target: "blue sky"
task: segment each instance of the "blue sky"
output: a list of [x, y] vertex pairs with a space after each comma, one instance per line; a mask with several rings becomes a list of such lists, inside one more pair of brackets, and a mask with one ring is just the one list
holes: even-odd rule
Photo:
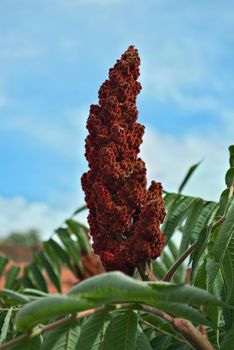
[[97, 94], [100, 84], [107, 78], [108, 70], [131, 43], [138, 48], [141, 59], [141, 76], [142, 90], [138, 99], [139, 119], [146, 127], [142, 155], [147, 165], [149, 179], [161, 180], [167, 190], [175, 190], [187, 169], [192, 164], [204, 158], [203, 163], [188, 186], [186, 192], [217, 200], [224, 185], [224, 174], [228, 164], [227, 146], [234, 143], [234, 60], [234, 36], [233, 32], [234, 6], [233, 1], [148, 0], [144, 1], [122, 0], [0, 0], [0, 156], [1, 160], [0, 193], [0, 226], [2, 235], [14, 229], [39, 228], [45, 236], [84, 201], [79, 178], [87, 167], [83, 154], [86, 120], [90, 104], [97, 102]]

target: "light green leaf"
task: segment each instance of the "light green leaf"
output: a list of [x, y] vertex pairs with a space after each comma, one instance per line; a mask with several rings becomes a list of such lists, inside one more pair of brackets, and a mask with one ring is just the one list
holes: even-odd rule
[[93, 307], [94, 305], [90, 303], [76, 299], [69, 298], [65, 296], [53, 295], [54, 296], [45, 297], [29, 303], [22, 309], [17, 313], [16, 318], [16, 326], [19, 331], [26, 331], [31, 329], [35, 325], [50, 319], [56, 317], [63, 315], [63, 314], [72, 313], [85, 310]]
[[14, 291], [10, 289], [5, 288], [1, 288], [3, 289], [0, 289], [0, 296], [9, 298], [9, 299], [14, 301], [20, 304], [23, 304], [28, 302], [31, 300], [28, 297], [18, 292]]
[[81, 258], [81, 248], [78, 242], [73, 241], [70, 236], [70, 233], [68, 229], [60, 228], [56, 230], [56, 232], [66, 249], [68, 253], [73, 259], [79, 268], [82, 273], [83, 270], [83, 266]]
[[68, 295], [74, 298], [85, 298], [99, 303], [140, 302], [153, 305], [160, 302], [183, 303], [194, 305], [198, 305], [211, 304], [223, 306], [226, 305], [224, 303], [212, 295], [203, 290], [191, 286], [177, 285], [173, 283], [159, 282], [141, 282], [127, 276], [120, 272], [111, 272], [93, 277], [80, 283], [69, 291]]
[[80, 245], [82, 252], [86, 253], [90, 253], [91, 251], [91, 247], [86, 233], [81, 225], [77, 222], [71, 219], [70, 219], [66, 221], [66, 222], [72, 233], [74, 233], [76, 236]]
[[4, 317], [4, 322], [1, 330], [0, 339], [0, 344], [1, 344], [6, 340], [8, 331], [9, 329], [11, 317], [13, 309], [13, 307], [11, 307], [7, 312], [5, 318]]

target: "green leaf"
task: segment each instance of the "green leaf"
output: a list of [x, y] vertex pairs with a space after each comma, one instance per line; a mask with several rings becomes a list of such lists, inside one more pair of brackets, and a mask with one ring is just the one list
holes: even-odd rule
[[165, 275], [167, 271], [167, 269], [158, 261], [160, 260], [155, 260], [157, 261], [152, 261], [152, 268], [153, 272], [158, 279], [163, 279], [163, 278]]
[[233, 349], [234, 339], [234, 327], [230, 329], [225, 335], [221, 343], [221, 345], [220, 350], [229, 350]]
[[163, 282], [141, 282], [127, 276], [120, 272], [110, 272], [93, 277], [83, 281], [69, 291], [68, 295], [72, 297], [85, 298], [88, 300], [97, 301], [98, 303], [127, 302], [142, 302], [151, 305], [155, 305], [162, 302], [181, 303], [196, 305], [212, 304], [222, 306], [227, 305], [212, 295], [203, 290], [191, 286], [179, 285]]
[[18, 292], [14, 291], [10, 289], [5, 288], [1, 288], [3, 289], [0, 289], [0, 296], [9, 298], [9, 299], [14, 301], [20, 304], [23, 304], [28, 302], [31, 300], [28, 297]]
[[10, 288], [8, 289], [12, 288], [16, 281], [19, 273], [20, 272], [20, 268], [18, 266], [14, 265], [7, 271], [6, 278], [5, 288]]
[[180, 251], [179, 255], [180, 255], [188, 248], [189, 244], [193, 241], [192, 239], [193, 233], [193, 229], [196, 224], [198, 218], [200, 213], [203, 206], [203, 200], [199, 199], [194, 200], [193, 204], [190, 207], [189, 211], [184, 228], [181, 242], [180, 247]]
[[71, 322], [64, 324], [49, 331], [45, 333], [45, 335], [41, 350], [75, 350], [80, 334], [80, 321], [73, 321], [71, 324]]
[[131, 298], [135, 301], [137, 300], [141, 301], [143, 297], [148, 298], [150, 295], [152, 299], [152, 288], [145, 282], [138, 281], [120, 272], [110, 272], [99, 275], [90, 278], [81, 282], [77, 285], [70, 289], [67, 295], [74, 298], [78, 297], [79, 298], [81, 297], [100, 302], [104, 301], [111, 302], [115, 300], [127, 300]]
[[27, 304], [17, 313], [15, 322], [16, 326], [19, 331], [26, 331], [30, 330], [33, 326], [50, 319], [54, 317], [57, 317], [68, 313], [72, 313], [85, 310], [93, 307], [95, 305], [85, 301], [76, 299], [69, 298], [65, 296], [53, 295], [36, 300]]
[[72, 257], [82, 273], [83, 270], [83, 266], [81, 258], [81, 249], [78, 243], [76, 243], [71, 239], [70, 234], [68, 230], [63, 228], [60, 228], [56, 230], [56, 232], [63, 244], [67, 250], [68, 254]]
[[43, 250], [46, 257], [49, 261], [50, 263], [53, 267], [57, 276], [59, 276], [61, 272], [61, 269], [60, 262], [59, 258], [52, 247], [48, 242], [43, 242]]
[[163, 201], [164, 199], [164, 205], [167, 210], [175, 199], [177, 196], [177, 199], [179, 195], [175, 193], [168, 193], [164, 196]]
[[234, 181], [234, 167], [233, 167], [229, 169], [226, 174], [225, 179], [226, 184], [229, 189], [232, 185], [233, 187]]
[[172, 239], [171, 238], [168, 242], [167, 240], [167, 246], [171, 253], [174, 259], [175, 262], [178, 259], [179, 255], [179, 251], [176, 244], [174, 243]]
[[163, 262], [167, 270], [171, 268], [171, 267], [174, 263], [174, 261], [172, 257], [164, 250], [160, 258], [160, 262]]
[[39, 289], [47, 293], [48, 292], [47, 285], [47, 284], [42, 273], [38, 267], [35, 263], [33, 263], [27, 267], [29, 273], [33, 278], [38, 288]]
[[153, 350], [153, 349], [148, 339], [141, 326], [138, 324], [137, 330], [136, 345], [136, 350]]
[[194, 283], [198, 267], [204, 252], [207, 246], [207, 244], [212, 227], [210, 224], [209, 226], [205, 226], [200, 233], [196, 244], [194, 252], [193, 252], [191, 260], [193, 260], [192, 261], [191, 282]]
[[3, 256], [0, 255], [0, 277], [1, 277], [5, 267], [9, 261], [9, 259], [7, 257]]
[[91, 247], [89, 243], [87, 235], [82, 226], [77, 222], [71, 219], [70, 219], [66, 221], [66, 222], [72, 233], [74, 233], [76, 236], [80, 245], [82, 252], [86, 253], [90, 253], [91, 251]]
[[203, 261], [197, 270], [196, 277], [194, 282], [194, 286], [199, 288], [206, 289], [207, 274], [206, 269], [206, 261], [207, 260]]
[[[41, 252], [38, 253], [37, 256], [39, 258], [42, 265], [45, 269], [52, 283], [56, 288], [60, 293], [61, 291], [61, 285], [60, 276], [57, 275], [54, 270], [52, 265], [51, 264], [45, 256], [45, 255], [42, 250]], [[37, 260], [36, 258], [35, 256], [35, 260]]]
[[134, 311], [129, 310], [125, 311], [121, 311], [113, 315], [109, 324], [106, 330], [104, 341], [104, 350], [108, 350], [112, 349], [119, 350], [136, 350], [137, 323], [138, 323], [137, 319], [137, 315]]
[[76, 349], [89, 350], [96, 350], [103, 349], [104, 347], [104, 336], [106, 328], [109, 322], [106, 321], [108, 321], [108, 317], [107, 313], [103, 312], [104, 313], [98, 313], [94, 315], [87, 318], [82, 324], [81, 332], [79, 340]]
[[196, 199], [197, 198], [191, 197], [180, 196], [175, 198], [175, 199], [170, 206], [168, 211], [167, 214], [166, 218], [162, 227], [162, 232], [165, 232], [167, 236], [167, 240], [168, 238], [169, 240], [175, 231], [185, 218], [187, 214], [187, 212], [191, 205]]
[[74, 212], [72, 216], [74, 216], [87, 209], [87, 205], [86, 204], [80, 207]]
[[0, 339], [0, 344], [1, 344], [6, 340], [8, 331], [9, 329], [11, 317], [13, 309], [13, 307], [11, 307], [7, 312], [5, 318], [4, 317], [4, 322], [1, 330]]
[[39, 336], [33, 337], [29, 337], [7, 348], [7, 350], [41, 350], [42, 338], [40, 335]]
[[194, 172], [198, 167], [201, 163], [202, 161], [199, 162], [191, 166], [188, 171], [180, 186], [179, 185], [179, 189], [178, 192], [181, 193], [187, 183], [192, 175], [193, 175]]
[[153, 350], [167, 350], [169, 347], [170, 346], [172, 337], [169, 335], [156, 335], [158, 336], [153, 339], [152, 344]]
[[51, 239], [50, 238], [47, 242], [52, 248], [55, 252], [56, 254], [62, 262], [63, 263], [75, 274], [76, 274], [76, 272], [72, 263], [71, 258], [68, 254], [55, 240]]
[[225, 215], [228, 208], [229, 200], [229, 189], [225, 189], [221, 194], [219, 202], [219, 206], [216, 214], [217, 217], [223, 217]]
[[[233, 221], [234, 215], [234, 204], [229, 210], [225, 219], [225, 220], [221, 226], [219, 231], [215, 242], [213, 247], [210, 251], [210, 253], [214, 258], [217, 265], [216, 271], [218, 271], [218, 269], [221, 265], [223, 261], [223, 259], [227, 251], [229, 245], [233, 237], [234, 233], [234, 219]], [[215, 273], [214, 275], [213, 279], [214, 277], [215, 279]]]
[[231, 145], [229, 148], [230, 160], [229, 158], [230, 166], [230, 167], [234, 167], [234, 145]]
[[191, 306], [184, 304], [171, 303], [173, 302], [168, 303], [164, 303], [160, 302], [162, 303], [158, 303], [158, 308], [161, 310], [171, 314], [172, 315], [177, 317], [181, 317], [191, 321], [193, 324], [197, 325], [202, 324], [211, 327], [215, 328], [216, 327], [214, 323], [209, 319], [208, 319], [206, 315], [197, 309]]

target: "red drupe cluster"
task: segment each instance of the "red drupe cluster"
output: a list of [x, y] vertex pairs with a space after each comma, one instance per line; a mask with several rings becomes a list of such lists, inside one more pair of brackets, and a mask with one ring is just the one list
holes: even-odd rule
[[89, 133], [86, 139], [86, 156], [90, 170], [83, 174], [81, 181], [89, 211], [88, 219], [90, 227], [90, 233], [93, 239], [94, 252], [99, 255], [106, 270], [120, 270], [132, 276], [136, 265], [156, 258], [160, 255], [165, 243], [165, 237], [160, 231], [160, 225], [164, 219], [165, 213], [163, 204], [161, 184], [153, 181], [147, 191], [146, 172], [145, 163], [138, 156], [144, 132], [144, 126], [137, 123], [138, 113], [136, 106], [136, 98], [141, 89], [141, 85], [138, 81], [140, 60], [138, 53], [134, 46], [130, 46], [128, 49], [109, 71], [109, 79], [104, 82], [99, 89], [99, 105], [91, 105], [87, 125]]

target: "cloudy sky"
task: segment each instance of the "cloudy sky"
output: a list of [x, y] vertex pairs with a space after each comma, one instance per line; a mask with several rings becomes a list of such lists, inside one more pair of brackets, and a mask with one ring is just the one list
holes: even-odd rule
[[107, 78], [108, 70], [131, 43], [138, 48], [141, 59], [141, 76], [142, 90], [138, 99], [139, 119], [147, 127], [141, 154], [147, 165], [149, 179], [161, 180], [166, 190], [176, 190], [188, 167], [203, 158], [202, 164], [186, 189], [187, 193], [217, 200], [224, 185], [224, 175], [228, 165], [228, 146], [234, 143], [234, 36], [233, 32], [234, 14], [234, 2], [227, 0], [190, 1], [181, 0], [1, 0], [0, 5], [0, 157], [1, 161], [0, 184], [0, 236], [12, 231], [38, 227], [45, 237], [83, 202], [79, 176], [88, 168], [83, 155], [86, 121], [90, 103], [97, 103], [97, 92], [101, 83]]

